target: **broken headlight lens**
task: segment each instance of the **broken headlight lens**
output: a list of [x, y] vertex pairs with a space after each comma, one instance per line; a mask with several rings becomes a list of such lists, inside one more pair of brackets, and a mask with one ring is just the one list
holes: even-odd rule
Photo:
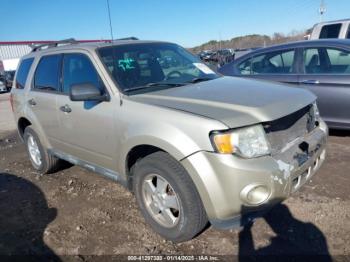
[[317, 122], [320, 118], [320, 114], [319, 111], [316, 100], [314, 103], [313, 101], [313, 106], [312, 106], [314, 117], [315, 115], [315, 119]]
[[269, 144], [266, 138], [264, 128], [260, 125], [256, 125], [254, 126], [246, 127], [228, 131], [229, 132], [216, 132], [211, 135], [211, 139], [214, 146], [217, 152], [224, 154], [235, 154], [245, 158], [252, 158], [261, 156], [266, 155], [270, 153], [270, 149]]

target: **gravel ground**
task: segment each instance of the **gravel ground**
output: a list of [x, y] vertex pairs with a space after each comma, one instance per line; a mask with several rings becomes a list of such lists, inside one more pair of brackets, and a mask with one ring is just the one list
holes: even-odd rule
[[139, 212], [133, 195], [121, 186], [96, 174], [75, 166], [66, 169], [51, 175], [40, 175], [33, 170], [26, 154], [24, 146], [13, 129], [14, 123], [5, 111], [10, 111], [8, 103], [3, 95], [0, 101], [0, 254], [35, 254], [78, 255], [83, 261], [89, 261], [89, 255], [105, 255], [132, 254], [155, 255], [161, 254], [184, 255], [229, 255], [233, 258], [241, 258], [236, 255], [284, 254], [293, 255], [322, 255], [325, 262], [330, 254], [335, 260], [350, 261], [350, 198], [349, 194], [350, 184], [350, 132], [332, 132], [329, 140], [327, 160], [319, 172], [298, 192], [282, 204], [273, 209], [266, 217], [256, 220], [253, 225], [242, 230], [238, 229], [225, 231], [221, 231], [210, 228], [193, 240], [179, 244], [174, 244], [161, 238], [150, 229]]

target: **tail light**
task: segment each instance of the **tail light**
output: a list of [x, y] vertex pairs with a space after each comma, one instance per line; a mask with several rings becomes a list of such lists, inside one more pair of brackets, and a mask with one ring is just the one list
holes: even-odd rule
[[13, 95], [11, 92], [10, 97], [11, 98], [9, 98], [12, 110], [13, 113], [14, 111], [13, 99]]

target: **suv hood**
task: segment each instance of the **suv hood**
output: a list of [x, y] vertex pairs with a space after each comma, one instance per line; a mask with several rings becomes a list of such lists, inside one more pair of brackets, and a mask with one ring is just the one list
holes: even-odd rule
[[139, 102], [179, 110], [218, 120], [222, 122], [231, 128], [240, 127], [273, 120], [277, 119], [292, 113], [306, 106], [316, 100], [316, 97], [308, 91], [294, 87], [287, 86], [267, 81], [250, 80], [236, 77], [222, 77], [214, 80], [173, 88], [148, 93], [129, 96], [128, 99]]

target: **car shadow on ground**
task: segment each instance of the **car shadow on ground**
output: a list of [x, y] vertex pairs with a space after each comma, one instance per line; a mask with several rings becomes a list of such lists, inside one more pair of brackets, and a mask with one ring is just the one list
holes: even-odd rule
[[44, 242], [43, 238], [45, 227], [56, 218], [57, 212], [56, 208], [49, 208], [43, 192], [35, 185], [30, 181], [14, 175], [0, 172], [0, 253], [1, 259], [12, 259], [14, 255], [18, 258], [23, 256], [24, 261], [34, 261], [38, 259], [38, 255], [42, 259], [53, 261], [61, 261], [58, 257]]
[[252, 229], [253, 223], [249, 223], [239, 232], [239, 261], [306, 261], [332, 261], [329, 253], [326, 239], [321, 230], [311, 223], [306, 223], [296, 219], [291, 213], [288, 207], [283, 204], [279, 204], [264, 216], [263, 218], [271, 228], [276, 235], [270, 239], [269, 245], [255, 250]]

